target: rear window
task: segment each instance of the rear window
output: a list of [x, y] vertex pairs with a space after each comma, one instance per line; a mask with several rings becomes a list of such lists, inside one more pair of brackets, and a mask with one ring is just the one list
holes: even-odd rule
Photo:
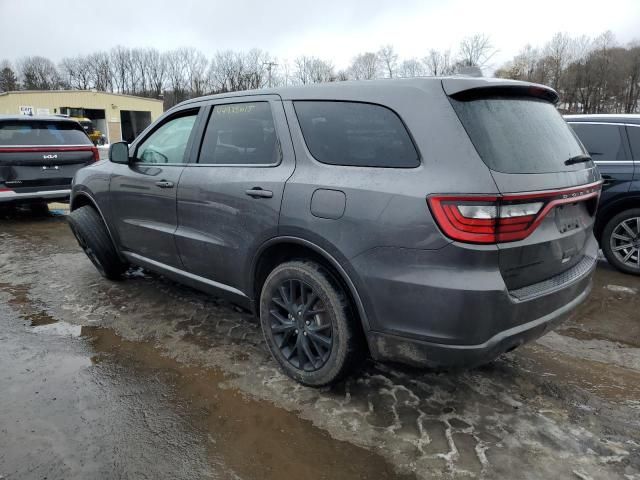
[[585, 169], [585, 163], [579, 163], [567, 166], [564, 162], [570, 158], [583, 154], [583, 150], [570, 128], [552, 104], [546, 101], [527, 97], [491, 97], [464, 101], [450, 98], [452, 105], [484, 163], [492, 170], [507, 173], [547, 173]]
[[593, 159], [599, 161], [605, 161], [626, 160], [627, 158], [624, 146], [623, 128], [617, 125], [591, 124], [575, 122], [570, 124]]
[[62, 122], [38, 120], [39, 121], [0, 121], [0, 145], [9, 146], [13, 146], [18, 145], [22, 146], [55, 145], [77, 145], [92, 144], [82, 128], [79, 124], [71, 122]]
[[324, 101], [296, 101], [294, 105], [306, 144], [313, 157], [323, 163], [348, 166], [410, 168], [419, 166], [419, 155], [403, 123], [393, 111], [383, 106], [364, 103]]

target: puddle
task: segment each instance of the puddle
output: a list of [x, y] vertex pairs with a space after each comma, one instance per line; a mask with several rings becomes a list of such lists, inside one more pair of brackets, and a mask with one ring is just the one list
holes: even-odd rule
[[57, 320], [44, 311], [37, 313], [32, 313], [24, 315], [24, 318], [30, 322], [31, 326], [35, 327], [49, 325], [57, 322]]
[[553, 382], [575, 386], [595, 394], [608, 400], [622, 402], [640, 400], [640, 372], [624, 368], [616, 368], [614, 376], [611, 366], [606, 363], [574, 357], [539, 344], [531, 344], [519, 350], [519, 355], [529, 359], [536, 365], [536, 371], [540, 372], [540, 375], [553, 377]]
[[622, 343], [598, 339], [580, 340], [570, 336], [566, 336], [562, 335], [557, 332], [550, 332], [536, 341], [538, 344], [560, 353], [585, 361], [592, 361], [610, 365], [615, 365], [624, 368], [634, 370], [640, 373], [640, 348], [628, 346]]
[[331, 438], [327, 433], [292, 413], [264, 401], [259, 401], [246, 397], [237, 390], [226, 386], [227, 377], [218, 370], [184, 365], [164, 355], [149, 343], [124, 340], [109, 329], [98, 327], [82, 327], [82, 335], [88, 339], [96, 354], [91, 360], [98, 365], [103, 362], [116, 362], [136, 371], [137, 375], [155, 377], [170, 384], [175, 394], [174, 402], [187, 406], [187, 414], [193, 427], [200, 430], [208, 439], [207, 451], [212, 461], [218, 457], [243, 479], [277, 480], [284, 478], [319, 479], [375, 479], [416, 478], [412, 476], [400, 476], [383, 458], [357, 446]]

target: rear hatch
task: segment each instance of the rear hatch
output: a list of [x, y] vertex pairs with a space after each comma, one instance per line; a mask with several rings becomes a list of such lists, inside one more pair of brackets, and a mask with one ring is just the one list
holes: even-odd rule
[[0, 119], [0, 191], [14, 191], [18, 194], [48, 190], [69, 189], [74, 173], [80, 168], [98, 160], [98, 151], [89, 139], [81, 126], [76, 122], [63, 119], [39, 119], [26, 117], [25, 119]]
[[600, 178], [595, 166], [569, 127], [556, 109], [557, 94], [551, 89], [538, 85], [487, 80], [443, 79], [443, 87], [480, 157], [489, 169], [501, 194], [475, 208], [472, 201], [461, 207], [462, 214], [461, 221], [493, 222], [497, 232], [494, 240], [499, 250], [500, 269], [508, 289], [513, 290], [546, 280], [576, 267], [584, 258], [588, 244], [591, 239], [600, 188]]

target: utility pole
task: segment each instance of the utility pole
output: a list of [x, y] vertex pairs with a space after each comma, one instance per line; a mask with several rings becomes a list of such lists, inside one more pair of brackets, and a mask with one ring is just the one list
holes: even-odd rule
[[270, 61], [269, 62], [265, 62], [262, 64], [267, 66], [268, 76], [268, 87], [271, 88], [272, 86], [272, 69], [274, 66], [278, 66], [278, 64], [274, 62]]

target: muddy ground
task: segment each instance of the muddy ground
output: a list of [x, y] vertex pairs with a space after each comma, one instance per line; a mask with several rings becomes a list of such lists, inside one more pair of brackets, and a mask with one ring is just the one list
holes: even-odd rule
[[255, 319], [233, 306], [144, 271], [132, 270], [125, 281], [114, 283], [101, 278], [73, 240], [62, 211], [54, 210], [51, 215], [38, 217], [25, 210], [0, 218], [0, 479], [118, 479], [123, 478], [218, 479], [359, 479], [426, 478], [611, 479], [640, 480], [640, 278], [619, 274], [601, 260], [590, 299], [560, 329], [475, 371], [452, 373], [432, 372], [368, 363], [361, 372], [333, 389], [313, 390], [299, 386], [282, 375], [268, 355]]

